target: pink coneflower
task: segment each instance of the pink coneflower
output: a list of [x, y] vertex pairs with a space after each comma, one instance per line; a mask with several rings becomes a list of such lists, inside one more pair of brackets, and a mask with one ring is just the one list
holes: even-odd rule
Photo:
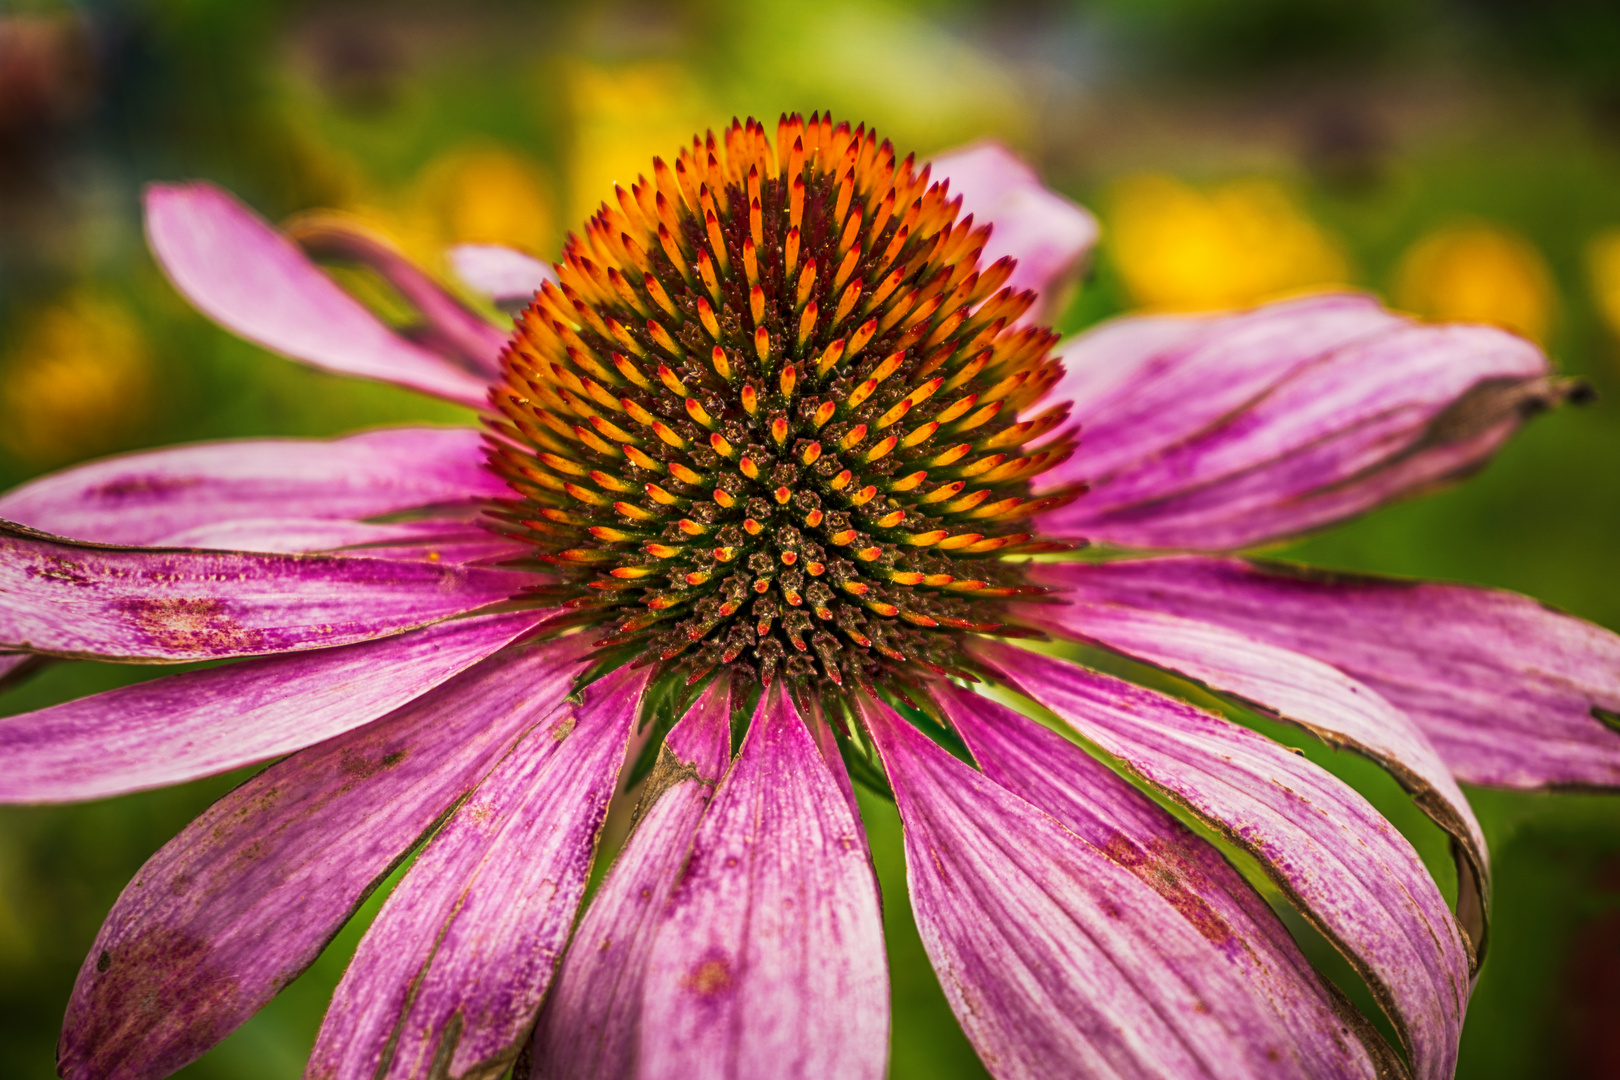
[[[1223, 555], [1315, 529], [1477, 469], [1529, 414], [1569, 393], [1533, 344], [1487, 327], [1418, 325], [1359, 295], [1320, 295], [1220, 317], [1119, 319], [1064, 344], [1033, 317], [1090, 246], [1094, 224], [998, 147], [979, 147], [918, 168], [868, 131], [814, 116], [710, 134], [602, 207], [552, 269], [495, 248], [458, 251], [458, 269], [500, 299], [531, 298], [513, 329], [488, 326], [383, 244], [328, 223], [298, 232], [308, 250], [368, 262], [424, 316], [411, 338], [386, 328], [314, 266], [300, 247], [209, 185], [155, 186], [147, 198], [151, 246], [176, 285], [204, 312], [251, 341], [335, 371], [389, 380], [484, 410], [485, 430], [392, 429], [331, 441], [238, 441], [135, 455], [46, 476], [0, 499], [0, 647], [16, 654], [160, 662], [256, 657], [112, 691], [0, 722], [0, 799], [21, 803], [100, 798], [281, 758], [216, 804], [144, 866], [110, 913], [70, 1000], [59, 1055], [65, 1078], [163, 1077], [209, 1049], [306, 968], [375, 885], [415, 853], [337, 988], [307, 1068], [310, 1078], [679, 1077], [877, 1077], [887, 1063], [888, 989], [878, 896], [851, 780], [892, 795], [904, 824], [911, 905], [945, 995], [996, 1077], [1449, 1077], [1487, 919], [1487, 852], [1457, 779], [1517, 787], [1620, 783], [1620, 637], [1493, 590], [1325, 575]], [[1456, 844], [1460, 883], [1455, 916], [1409, 843], [1354, 790], [1302, 756], [1220, 716], [1052, 654], [1085, 642], [1161, 668], [1381, 762]], [[1274, 911], [1218, 851], [1163, 803], [1240, 848], [1352, 963], [1401, 1037], [1395, 1049], [1306, 960]], [[643, 777], [635, 827], [585, 912], [578, 912], [610, 798]], [[1044, 705], [1076, 742], [1008, 707], [1008, 700]]]

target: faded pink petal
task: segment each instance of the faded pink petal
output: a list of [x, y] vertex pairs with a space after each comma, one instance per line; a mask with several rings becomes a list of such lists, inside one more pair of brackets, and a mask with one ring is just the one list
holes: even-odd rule
[[1135, 872], [1065, 829], [1059, 822], [954, 758], [881, 704], [864, 702], [863, 713], [894, 790], [905, 833], [907, 883], [918, 929], [957, 1020], [997, 1080], [1039, 1080], [1070, 1076], [1140, 1078], [1300, 1078], [1308, 1075], [1290, 1051], [1291, 1040], [1274, 1013], [1260, 1005], [1217, 944], [1188, 921]]
[[877, 884], [853, 813], [827, 761], [778, 679], [764, 695], [736, 760], [709, 805], [651, 951], [645, 978], [636, 1075], [644, 1080], [771, 1080], [775, 1078], [881, 1078], [887, 1058], [889, 999]]
[[1006, 256], [1019, 262], [1007, 284], [1012, 289], [1034, 289], [1042, 299], [1027, 317], [1034, 322], [1058, 316], [1066, 286], [1080, 273], [1098, 236], [1098, 222], [1087, 210], [1042, 185], [1034, 171], [998, 142], [984, 142], [937, 157], [931, 162], [934, 181], [950, 180], [950, 194], [963, 196], [961, 216], [973, 215], [976, 226], [991, 222], [994, 228], [979, 263], [985, 267]]
[[460, 566], [475, 561], [485, 564], [532, 554], [532, 546], [500, 537], [471, 522], [430, 519], [381, 524], [314, 519], [272, 518], [240, 520], [201, 526], [162, 538], [157, 546], [288, 554], [333, 554], [359, 558], [422, 560]]
[[303, 250], [314, 257], [356, 262], [371, 268], [396, 288], [421, 316], [425, 324], [413, 331], [413, 338], [441, 356], [453, 357], [490, 380], [500, 376], [499, 358], [511, 331], [493, 326], [466, 307], [383, 238], [344, 218], [326, 214], [301, 217], [292, 228], [294, 237]]
[[1340, 1006], [1270, 907], [1214, 848], [1096, 760], [1054, 732], [1000, 704], [948, 684], [937, 684], [933, 692], [987, 778], [1055, 817], [1065, 827], [1149, 885], [1175, 912], [1217, 948], [1214, 962], [1228, 966], [1256, 991], [1256, 1003], [1275, 1012], [1292, 1045], [1279, 1052], [1295, 1057], [1306, 1075], [1315, 1078], [1377, 1076], [1377, 1065], [1362, 1040], [1386, 1057], [1389, 1052], [1379, 1035], [1349, 1006]]
[[[1265, 712], [1298, 724], [1336, 748], [1350, 748], [1383, 764], [1431, 818], [1452, 837], [1459, 860], [1459, 916], [1479, 953], [1484, 943], [1489, 892], [1489, 866], [1485, 838], [1468, 802], [1424, 731], [1375, 691], [1323, 662], [1211, 623], [1131, 607], [1076, 599], [1067, 604], [1027, 605], [1026, 617], [1064, 636], [1085, 638], [1235, 696]], [[1049, 564], [1034, 569], [1035, 580], [1062, 588], [1074, 564]]]
[[85, 800], [169, 785], [225, 771], [301, 749], [386, 715], [493, 653], [536, 626], [548, 613], [533, 611], [452, 621], [409, 634], [343, 647], [261, 659], [169, 676], [0, 720], [0, 803], [43, 803]]
[[1075, 665], [1000, 644], [974, 646], [1014, 684], [1147, 782], [1252, 855], [1304, 913], [1351, 960], [1405, 1041], [1418, 1080], [1447, 1080], [1454, 1070], [1462, 1019], [1471, 986], [1470, 957], [1461, 931], [1417, 853], [1361, 795], [1318, 766], [1254, 732], [1172, 698]]
[[581, 706], [559, 709], [518, 743], [428, 844], [367, 932], [333, 997], [304, 1075], [311, 1080], [440, 1077], [451, 1079], [498, 1077], [513, 1062], [529, 1032], [571, 928], [647, 675], [644, 669], [622, 669], [587, 688]]
[[1065, 376], [1050, 395], [1053, 400], [1072, 400], [1074, 418], [1082, 423], [1084, 474], [1095, 483], [1168, 451], [1197, 434], [1213, 428], [1276, 385], [1348, 343], [1369, 338], [1402, 325], [1402, 319], [1383, 309], [1372, 296], [1339, 292], [1279, 302], [1237, 314], [1206, 316], [1125, 316], [1099, 324], [1063, 344]]
[[588, 640], [578, 636], [539, 646], [512, 648], [470, 668], [389, 715], [282, 760], [224, 797], [149, 860], [115, 904], [87, 956], [69, 1005], [58, 1058], [62, 1076], [133, 1080], [167, 1076], [225, 1037], [310, 964], [366, 896], [457, 801], [475, 787], [520, 736], [551, 713], [569, 690]]
[[487, 379], [455, 364], [391, 331], [312, 263], [294, 243], [221, 189], [203, 182], [150, 185], [145, 197], [148, 244], [173, 283], [200, 311], [229, 330], [264, 347], [333, 372], [388, 381], [478, 409], [487, 401]]
[[730, 680], [720, 676], [669, 733], [643, 795], [636, 825], [581, 921], [537, 1025], [533, 1054], [533, 1075], [538, 1078], [621, 1077], [631, 1076], [635, 1059], [643, 981], [649, 955], [672, 884], [685, 861], [697, 826], [721, 777], [730, 763]]
[[512, 596], [533, 580], [529, 575], [497, 570], [375, 559], [105, 546], [69, 541], [0, 521], [0, 648], [29, 650], [61, 656], [164, 661], [210, 659], [326, 648], [394, 634], [481, 608]]
[[[55, 535], [102, 543], [140, 545], [168, 544], [209, 527], [250, 520], [260, 522], [263, 536], [274, 536], [267, 523], [280, 520], [348, 522], [412, 511], [465, 519], [475, 512], [475, 500], [511, 496], [510, 488], [484, 466], [484, 438], [472, 428], [405, 427], [377, 430], [333, 440], [275, 439], [204, 443], [120, 456], [67, 469], [29, 482], [0, 497], [0, 516]], [[284, 544], [271, 550], [293, 550]]]
[[527, 305], [544, 282], [557, 280], [555, 271], [545, 262], [515, 249], [493, 244], [466, 243], [454, 246], [447, 253], [456, 275], [471, 289], [488, 297], [496, 306], [504, 309], [521, 308]]
[[1377, 692], [1417, 723], [1459, 780], [1522, 789], [1563, 786], [1620, 787], [1620, 735], [1611, 726], [1620, 714], [1620, 635], [1551, 609], [1530, 598], [1497, 590], [1313, 570], [1288, 564], [1187, 557], [1039, 569], [1039, 575], [1088, 599], [1167, 612], [1222, 625], [1267, 642], [1324, 660]]
[[1550, 378], [1546, 359], [1532, 343], [1486, 326], [1424, 326], [1387, 314], [1365, 297], [1334, 295], [1276, 304], [1242, 314], [1189, 321], [1155, 320], [1139, 327], [1127, 319], [1082, 336], [1065, 354], [1068, 366], [1082, 373], [1061, 383], [1053, 395], [1078, 394], [1073, 415], [1082, 424], [1082, 445], [1073, 457], [1040, 480], [1047, 487], [1084, 479], [1092, 488], [1082, 499], [1040, 518], [1041, 529], [1129, 547], [1223, 550], [1250, 546], [1309, 531], [1464, 475], [1482, 465], [1525, 417], [1562, 399], [1571, 388]]
[[44, 664], [49, 662], [48, 658], [31, 653], [0, 653], [0, 689], [6, 688], [26, 678]]

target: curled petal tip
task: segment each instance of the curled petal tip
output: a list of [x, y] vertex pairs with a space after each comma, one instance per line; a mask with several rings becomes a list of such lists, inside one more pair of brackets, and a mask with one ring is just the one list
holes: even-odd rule
[[477, 408], [486, 398], [485, 379], [394, 333], [315, 265], [294, 242], [223, 190], [202, 180], [182, 183], [150, 185], [145, 191], [146, 233], [152, 252], [176, 288], [203, 313], [232, 332], [278, 353], [339, 373], [388, 381]]

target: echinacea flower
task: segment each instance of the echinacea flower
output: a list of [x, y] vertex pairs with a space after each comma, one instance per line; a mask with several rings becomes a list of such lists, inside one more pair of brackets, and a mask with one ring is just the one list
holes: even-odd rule
[[[1316, 529], [1476, 470], [1528, 415], [1571, 392], [1532, 343], [1488, 327], [1418, 325], [1359, 295], [1321, 295], [1227, 315], [1118, 319], [1065, 344], [1030, 316], [1091, 245], [1092, 221], [996, 146], [917, 166], [866, 129], [784, 117], [773, 140], [752, 120], [699, 140], [601, 208], [552, 269], [495, 248], [459, 252], [461, 274], [532, 299], [512, 329], [488, 325], [383, 244], [332, 224], [301, 237], [312, 249], [369, 263], [423, 314], [413, 337], [385, 328], [282, 236], [212, 186], [156, 186], [148, 196], [149, 239], [171, 280], [203, 311], [251, 341], [335, 371], [397, 382], [484, 410], [485, 430], [393, 429], [329, 441], [236, 441], [134, 455], [67, 470], [0, 497], [0, 644], [17, 667], [51, 656], [157, 663], [236, 658], [0, 722], [0, 800], [51, 803], [150, 788], [276, 758], [153, 857], [114, 905], [68, 1003], [59, 1067], [70, 1078], [166, 1076], [227, 1035], [309, 964], [378, 882], [414, 854], [336, 988], [307, 1077], [876, 1077], [886, 1068], [889, 1007], [878, 895], [851, 780], [892, 795], [904, 826], [910, 902], [947, 999], [996, 1077], [1449, 1077], [1487, 923], [1488, 855], [1458, 780], [1523, 788], [1620, 784], [1620, 637], [1511, 594], [1458, 586], [1340, 577], [1227, 555]], [[1030, 646], [1040, 638], [1090, 644], [1157, 667], [1379, 761], [1455, 842], [1460, 885], [1454, 914], [1412, 847], [1358, 792], [1309, 760], [1229, 719]], [[1255, 887], [1167, 805], [1243, 852], [1358, 971], [1401, 1038], [1395, 1049], [1305, 958]], [[636, 825], [584, 912], [578, 913], [610, 798], [641, 779]], [[1043, 705], [1073, 740], [1006, 705]]]

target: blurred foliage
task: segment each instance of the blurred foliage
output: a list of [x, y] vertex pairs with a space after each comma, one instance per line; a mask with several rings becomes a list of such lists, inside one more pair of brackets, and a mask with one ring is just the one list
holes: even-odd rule
[[[230, 337], [188, 309], [145, 254], [137, 203], [143, 182], [200, 175], [221, 182], [273, 219], [319, 207], [355, 214], [442, 274], [441, 247], [457, 240], [505, 241], [547, 257], [591, 207], [703, 128], [737, 115], [830, 108], [923, 155], [982, 136], [997, 136], [1032, 157], [1055, 187], [1100, 211], [1106, 229], [1091, 278], [1059, 323], [1068, 332], [1139, 305], [1202, 310], [1338, 280], [1378, 291], [1425, 317], [1492, 320], [1540, 338], [1561, 365], [1601, 391], [1598, 404], [1536, 421], [1480, 478], [1433, 498], [1392, 507], [1283, 551], [1311, 562], [1512, 587], [1620, 628], [1620, 469], [1620, 9], [1606, 0], [815, 0], [550, 3], [347, 0], [8, 0], [0, 23], [0, 488], [87, 456], [179, 441], [264, 434], [324, 435], [398, 421], [462, 422], [470, 414], [391, 387], [318, 375]], [[1466, 1028], [1459, 1076], [1473, 1078], [1620, 1076], [1620, 805], [1603, 795], [1471, 793], [1495, 853], [1497, 925]], [[61, 1010], [101, 917], [142, 862], [239, 776], [81, 806], [0, 811], [0, 1077], [48, 1077]], [[929, 970], [906, 904], [898, 822], [889, 806], [862, 794], [885, 901], [894, 994], [893, 1076], [983, 1076]], [[296, 1077], [327, 998], [385, 888], [307, 974], [183, 1076], [251, 1080]], [[153, 675], [153, 670], [61, 663], [0, 698], [0, 712], [14, 713]], [[1368, 793], [1446, 878], [1443, 842], [1385, 776], [1359, 760], [1301, 745]]]

